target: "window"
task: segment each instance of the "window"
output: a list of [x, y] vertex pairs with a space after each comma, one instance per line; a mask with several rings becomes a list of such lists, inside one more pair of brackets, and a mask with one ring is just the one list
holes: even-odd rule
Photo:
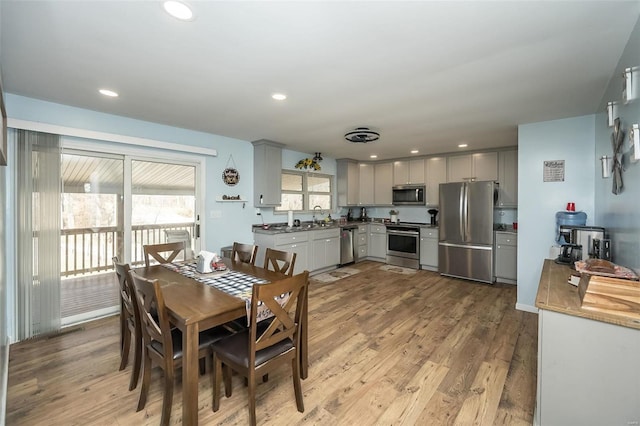
[[330, 211], [332, 208], [332, 177], [329, 175], [296, 172], [294, 171], [283, 171], [281, 177], [281, 205], [275, 208], [275, 212], [279, 212], [291, 210], [300, 212], [311, 211], [314, 206], [319, 206], [325, 211]]

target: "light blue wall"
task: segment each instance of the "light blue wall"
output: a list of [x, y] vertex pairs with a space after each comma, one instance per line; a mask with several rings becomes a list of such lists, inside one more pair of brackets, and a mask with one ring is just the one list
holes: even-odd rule
[[[630, 164], [629, 157], [628, 135], [631, 124], [640, 122], [640, 19], [634, 29], [618, 64], [616, 70], [604, 95], [600, 107], [601, 112], [596, 119], [595, 157], [598, 158], [604, 155], [612, 156], [611, 139], [612, 128], [607, 127], [607, 117], [605, 111], [607, 102], [616, 102], [617, 116], [621, 118], [622, 127], [625, 131], [625, 139], [623, 164], [625, 168], [623, 175], [624, 188], [621, 194], [615, 195], [611, 192], [612, 178], [604, 179], [597, 177], [595, 183], [595, 207], [598, 224], [606, 227], [612, 239], [613, 248], [612, 252], [614, 262], [633, 269], [640, 274], [640, 162]], [[622, 103], [622, 71], [629, 67], [635, 67], [634, 78], [635, 99], [627, 104]], [[598, 168], [596, 175], [600, 173]]]
[[[594, 185], [596, 162], [594, 151], [595, 115], [579, 117], [518, 126], [518, 193], [519, 197], [518, 214], [518, 292], [517, 303], [519, 307], [534, 309], [536, 296], [543, 260], [548, 257], [551, 246], [555, 244], [555, 213], [564, 210], [567, 202], [575, 202], [577, 210], [587, 212], [587, 225], [597, 225], [594, 221]], [[565, 160], [565, 182], [543, 182], [543, 164], [544, 160]]]

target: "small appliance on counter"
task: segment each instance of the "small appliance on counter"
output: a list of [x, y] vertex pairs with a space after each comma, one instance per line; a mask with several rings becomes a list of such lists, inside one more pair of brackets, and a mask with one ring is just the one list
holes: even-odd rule
[[430, 225], [433, 226], [437, 226], [437, 218], [438, 210], [436, 209], [429, 209], [428, 212], [430, 216]]
[[350, 208], [349, 208], [347, 213], [346, 220], [349, 222], [351, 222], [353, 219], [352, 209]]
[[555, 214], [556, 220], [556, 240], [560, 245], [571, 243], [570, 230], [574, 227], [586, 225], [587, 215], [585, 212], [565, 211], [560, 211]]
[[576, 261], [582, 260], [582, 246], [577, 244], [563, 244], [560, 249], [560, 253], [558, 257], [554, 262], [561, 264], [565, 264], [573, 266]]
[[359, 220], [363, 222], [367, 221], [368, 217], [367, 216], [367, 212], [366, 207], [361, 207], [360, 210], [360, 215]]

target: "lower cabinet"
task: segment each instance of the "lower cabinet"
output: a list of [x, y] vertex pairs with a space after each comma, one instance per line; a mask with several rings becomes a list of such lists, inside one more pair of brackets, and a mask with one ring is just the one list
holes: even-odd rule
[[428, 228], [421, 228], [420, 235], [420, 261], [421, 269], [436, 271], [438, 270], [438, 228]]
[[356, 262], [364, 260], [368, 255], [368, 231], [369, 225], [365, 224], [360, 224], [362, 225], [358, 225], [357, 233], [354, 237], [354, 244], [356, 244], [357, 250]]
[[517, 280], [517, 234], [509, 232], [501, 232], [499, 231], [495, 233], [494, 269], [496, 278], [496, 282], [516, 284]]
[[340, 263], [340, 229], [334, 229], [315, 231], [309, 231], [312, 239], [311, 243], [312, 247], [310, 259], [311, 267], [312, 271], [318, 270], [337, 265]]
[[306, 270], [310, 270], [309, 255], [309, 235], [312, 231], [307, 232], [301, 232], [278, 234], [268, 234], [254, 233], [254, 244], [258, 246], [256, 265], [261, 267], [264, 263], [266, 248], [271, 248], [287, 252], [296, 252], [296, 260], [294, 270], [294, 274], [298, 274]]
[[370, 230], [369, 235], [369, 257], [374, 258], [374, 260], [386, 260], [386, 226], [382, 224], [368, 224]]

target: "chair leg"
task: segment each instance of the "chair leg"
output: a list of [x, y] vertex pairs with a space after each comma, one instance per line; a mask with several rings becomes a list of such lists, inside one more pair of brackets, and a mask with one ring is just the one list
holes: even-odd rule
[[248, 388], [249, 409], [250, 423], [251, 426], [256, 426], [256, 388], [255, 371], [250, 371], [248, 379], [249, 379]]
[[131, 375], [129, 390], [130, 391], [136, 388], [139, 379], [142, 360], [142, 335], [141, 337], [136, 329], [133, 336], [134, 340], [134, 363]]
[[297, 356], [292, 359], [293, 378], [293, 382], [296, 400], [297, 408], [299, 412], [304, 412], [304, 407], [302, 391], [301, 386], [300, 369], [300, 365], [298, 361], [298, 357]]
[[138, 406], [136, 411], [141, 411], [145, 407], [148, 391], [151, 373], [151, 358], [147, 355], [147, 350], [145, 347], [144, 352], [144, 357], [143, 374], [139, 400]]
[[223, 374], [225, 389], [225, 395], [228, 399], [232, 394], [232, 372], [231, 368], [227, 365], [223, 363]]
[[122, 340], [121, 345], [121, 361], [119, 369], [120, 371], [126, 368], [128, 361], [128, 357], [130, 349], [131, 335], [131, 331], [125, 323], [124, 328], [120, 330], [123, 334], [121, 337]]
[[212, 411], [216, 412], [219, 408], [220, 394], [220, 386], [221, 382], [220, 377], [222, 366], [219, 360], [214, 351], [213, 357], [212, 378], [213, 397], [212, 406]]
[[164, 372], [165, 378], [164, 392], [162, 412], [161, 423], [162, 426], [168, 426], [170, 421], [172, 406], [173, 398], [174, 376], [174, 372], [172, 366], [173, 361], [169, 361], [170, 366], [167, 366]]

